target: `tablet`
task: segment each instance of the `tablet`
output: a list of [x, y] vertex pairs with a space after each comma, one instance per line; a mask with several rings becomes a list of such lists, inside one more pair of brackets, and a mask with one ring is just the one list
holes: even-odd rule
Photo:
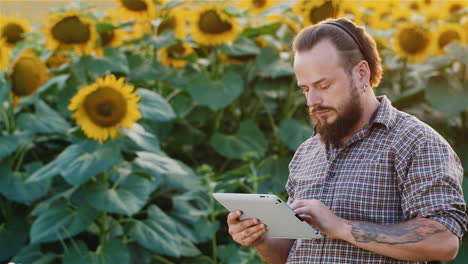
[[264, 235], [265, 237], [272, 238], [306, 239], [315, 239], [322, 238], [322, 235], [298, 215], [285, 203], [275, 195], [271, 194], [250, 194], [228, 193], [213, 193], [213, 197], [228, 210], [231, 211], [239, 210], [243, 212], [240, 218], [240, 220], [251, 218], [256, 218], [266, 225], [268, 230]]

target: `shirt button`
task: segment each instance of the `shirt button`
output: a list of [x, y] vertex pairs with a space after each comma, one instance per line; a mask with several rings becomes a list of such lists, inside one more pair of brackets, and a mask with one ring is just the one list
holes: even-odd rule
[[329, 177], [334, 177], [335, 176], [335, 172], [331, 171], [329, 173]]

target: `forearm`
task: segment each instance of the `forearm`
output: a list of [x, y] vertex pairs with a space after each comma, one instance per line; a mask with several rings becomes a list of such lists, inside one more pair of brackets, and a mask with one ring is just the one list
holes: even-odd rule
[[391, 225], [381, 225], [365, 222], [347, 221], [347, 226], [342, 238], [350, 243], [367, 250], [383, 255], [402, 260], [417, 261], [429, 261], [433, 260], [450, 261], [456, 256], [459, 243], [458, 238], [443, 225], [436, 221], [425, 218], [418, 218], [407, 222]]
[[257, 251], [264, 261], [271, 264], [284, 264], [288, 258], [289, 252], [294, 242], [294, 239], [283, 239], [265, 238], [265, 240], [261, 243], [255, 247]]

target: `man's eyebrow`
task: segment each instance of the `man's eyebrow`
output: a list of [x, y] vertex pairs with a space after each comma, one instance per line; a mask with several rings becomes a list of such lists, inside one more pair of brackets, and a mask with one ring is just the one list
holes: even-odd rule
[[[323, 81], [324, 81], [327, 79], [324, 77], [320, 79], [314, 82], [313, 81], [313, 85], [316, 85], [322, 82]], [[297, 84], [299, 87], [303, 85], [304, 84], [302, 84], [298, 82]]]

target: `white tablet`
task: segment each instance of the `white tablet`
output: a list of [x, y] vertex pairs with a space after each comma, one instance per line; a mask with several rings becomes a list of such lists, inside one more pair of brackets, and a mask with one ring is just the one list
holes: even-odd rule
[[298, 215], [285, 203], [275, 195], [271, 194], [250, 194], [228, 193], [213, 193], [214, 198], [228, 210], [231, 211], [239, 210], [243, 212], [240, 218], [242, 220], [250, 218], [256, 218], [266, 225], [268, 230], [264, 235], [265, 237], [272, 238], [306, 239], [315, 239], [322, 238], [322, 235]]

